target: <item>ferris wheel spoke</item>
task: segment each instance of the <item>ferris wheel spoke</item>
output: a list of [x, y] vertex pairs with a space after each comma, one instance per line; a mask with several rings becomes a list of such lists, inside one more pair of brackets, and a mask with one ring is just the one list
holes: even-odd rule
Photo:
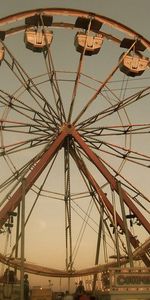
[[44, 111], [46, 116], [52, 118], [54, 123], [56, 123], [57, 120], [59, 120], [59, 118], [55, 111], [48, 101], [46, 99], [42, 93], [38, 88], [31, 77], [27, 74], [16, 59], [10, 52], [6, 46], [5, 44], [4, 46], [6, 51], [7, 51], [10, 61], [10, 62], [5, 58], [4, 60], [7, 65], [13, 73], [18, 81], [19, 81], [24, 88], [26, 92], [30, 95], [36, 104], [40, 109], [40, 110]]
[[[9, 187], [17, 180], [19, 180], [24, 173], [27, 168], [29, 168], [31, 162], [28, 162], [19, 169], [18, 167], [18, 169], [14, 171], [15, 170], [11, 170], [12, 175], [9, 177], [4, 181], [0, 184], [0, 188], [1, 192], [2, 192]], [[8, 160], [10, 159], [8, 155], [7, 156], [7, 152], [5, 156], [2, 157], [6, 160], [8, 159]], [[13, 164], [13, 168], [15, 169], [15, 167]], [[14, 186], [13, 189], [14, 191]]]
[[87, 138], [95, 138], [95, 139], [99, 136], [103, 137], [112, 136], [124, 135], [128, 135], [133, 134], [131, 135], [144, 134], [148, 134], [150, 129], [150, 124], [148, 123], [146, 124], [125, 124], [121, 126], [121, 125], [102, 126], [85, 128], [80, 128], [80, 132], [83, 133], [81, 134]]
[[[71, 102], [69, 110], [68, 118], [68, 122], [70, 123], [73, 111], [73, 109], [77, 93], [78, 86], [80, 82], [80, 78], [83, 66], [83, 62], [85, 57], [87, 44], [88, 44], [88, 39], [89, 33], [92, 27], [92, 17], [90, 17], [88, 21], [88, 24], [84, 34], [85, 34], [85, 38], [83, 48], [80, 55], [77, 71], [76, 75], [75, 82], [73, 90]], [[75, 122], [72, 123], [75, 124]]]
[[85, 47], [84, 49], [80, 56], [78, 67], [76, 76], [75, 81], [74, 87], [73, 90], [71, 102], [68, 116], [68, 122], [72, 121], [71, 120], [72, 115], [73, 111], [73, 107], [74, 107], [75, 100], [77, 93], [78, 86], [80, 82], [80, 78], [81, 74], [83, 61], [84, 57]]
[[[34, 166], [35, 168], [35, 166], [41, 157], [47, 149], [47, 143], [46, 146], [37, 154], [26, 163], [24, 163], [21, 167], [16, 169], [15, 165], [13, 163], [13, 169], [11, 169], [11, 173], [13, 174], [0, 184], [0, 189], [2, 193], [4, 189], [9, 187], [10, 186], [11, 188], [11, 184], [17, 181], [17, 186], [18, 184], [18, 183]], [[5, 155], [2, 155], [3, 159], [10, 161], [11, 160], [7, 152], [5, 152]], [[15, 187], [14, 187], [9, 191], [10, 195], [15, 189]], [[8, 195], [7, 195], [5, 200], [7, 200]], [[53, 141], [53, 137], [52, 139], [51, 143]], [[12, 162], [11, 163], [12, 165]]]
[[96, 92], [87, 103], [76, 118], [73, 123], [75, 125], [86, 111], [90, 106], [97, 98], [97, 97], [101, 92], [106, 85], [112, 77], [117, 71], [119, 68], [119, 67], [123, 60], [128, 54], [132, 49], [134, 46], [136, 42], [137, 41], [134, 41], [130, 48], [128, 50], [120, 59], [118, 63], [113, 69], [106, 79], [103, 82], [99, 88]]
[[[50, 131], [50, 127], [47, 128], [44, 124], [40, 124], [28, 123], [18, 122], [9, 120], [5, 120], [4, 122], [3, 118], [2, 120], [0, 120], [1, 127], [0, 125], [0, 127], [1, 133], [2, 131], [15, 133], [29, 135], [33, 136], [34, 135], [36, 137], [44, 135], [48, 132]], [[54, 131], [52, 127], [51, 129], [51, 131], [54, 135], [53, 131]], [[31, 129], [32, 127], [32, 131]]]
[[[112, 87], [111, 86], [111, 82], [108, 82], [100, 93], [101, 97], [105, 99], [106, 101], [107, 102], [112, 105], [112, 104], [121, 100], [120, 96], [119, 94], [118, 96], [116, 92], [119, 90]], [[96, 78], [86, 75], [88, 74], [81, 73], [82, 77], [79, 82], [81, 83], [79, 84], [89, 89], [90, 90], [97, 92], [99, 88], [99, 84], [103, 85], [103, 82], [95, 79]], [[86, 83], [86, 80], [90, 80], [92, 81], [92, 84]], [[115, 84], [117, 82], [113, 82], [112, 80], [112, 85], [113, 83]], [[118, 80], [117, 83], [119, 82]], [[84, 78], [85, 80], [83, 80]], [[96, 84], [96, 88], [95, 86]], [[98, 84], [98, 88], [97, 86]], [[122, 91], [122, 88], [121, 89]]]
[[61, 93], [59, 86], [56, 72], [52, 58], [51, 52], [49, 48], [48, 48], [46, 52], [43, 52], [44, 60], [45, 60], [45, 64], [47, 69], [47, 73], [49, 78], [49, 81], [51, 88], [54, 100], [57, 112], [58, 115], [61, 122], [61, 123], [66, 122], [66, 118], [63, 103]]
[[44, 33], [44, 37], [46, 44], [46, 50], [43, 51], [43, 56], [44, 58], [47, 71], [47, 75], [48, 75], [51, 88], [55, 103], [57, 113], [61, 122], [61, 124], [65, 122], [66, 120], [66, 118], [63, 103], [63, 99], [62, 99], [60, 91], [58, 82], [55, 68], [51, 52], [50, 45], [48, 44], [48, 40], [45, 28], [43, 15], [41, 13], [40, 17], [42, 28], [42, 32]]
[[[22, 151], [39, 146], [45, 145], [53, 139], [55, 135], [53, 134], [55, 133], [50, 134], [45, 131], [45, 133], [43, 133], [43, 127], [41, 131], [41, 133], [36, 127], [36, 132], [34, 129], [34, 132], [28, 132], [26, 129], [26, 127], [18, 126], [14, 127], [14, 126], [3, 126], [1, 131], [0, 129], [1, 135], [1, 147], [0, 156], [2, 156], [8, 154], [16, 153], [20, 151]], [[15, 142], [11, 144], [7, 142], [7, 144], [2, 134], [2, 132], [9, 133], [17, 134], [16, 138], [16, 142]], [[22, 133], [24, 136], [23, 140], [22, 138]], [[29, 126], [29, 124], [27, 127], [28, 130]], [[29, 135], [31, 136], [29, 139]], [[24, 127], [24, 131], [23, 129]]]
[[112, 171], [112, 174], [114, 174], [114, 178], [117, 178], [121, 180], [122, 184], [125, 188], [126, 189], [131, 192], [128, 192], [134, 195], [132, 197], [133, 200], [136, 199], [140, 198], [147, 202], [148, 203], [150, 203], [150, 202], [149, 198], [136, 187], [135, 186], [135, 185], [124, 176], [115, 169], [112, 165], [102, 158], [98, 158]]
[[85, 120], [81, 123], [79, 123], [77, 127], [78, 129], [83, 128], [87, 126], [91, 126], [92, 124], [97, 122], [98, 121], [102, 120], [104, 118], [108, 117], [113, 114], [119, 111], [136, 102], [142, 99], [150, 94], [150, 87], [146, 87], [138, 92], [122, 100], [116, 104], [111, 106], [96, 114], [86, 120]]
[[48, 141], [50, 139], [49, 135], [45, 135], [44, 138], [42, 135], [42, 138], [38, 137], [39, 138], [28, 139], [24, 141], [23, 140], [21, 141], [20, 139], [20, 141], [13, 144], [9, 144], [4, 146], [2, 152], [1, 156], [2, 155], [5, 155], [5, 153], [9, 154], [16, 153], [20, 151], [21, 151], [35, 147], [40, 145], [47, 144], [46, 140]]
[[1, 91], [1, 96], [0, 94], [1, 99], [1, 103], [2, 103], [5, 109], [3, 115], [0, 117], [2, 118], [1, 122], [2, 122], [6, 121], [8, 113], [10, 112], [10, 108], [13, 112], [13, 110], [18, 113], [18, 117], [22, 118], [21, 117], [21, 116], [26, 117], [30, 122], [32, 121], [33, 122], [34, 120], [34, 123], [28, 123], [31, 125], [29, 126], [30, 132], [32, 127], [36, 129], [37, 127], [39, 131], [42, 131], [42, 127], [44, 133], [47, 127], [47, 130], [51, 130], [54, 131], [54, 124], [53, 119], [45, 117], [45, 116], [42, 111], [36, 110], [33, 106], [33, 108], [25, 103], [21, 100], [3, 91]]
[[120, 147], [119, 145], [113, 144], [97, 139], [93, 137], [89, 138], [88, 136], [88, 140], [86, 137], [85, 139], [86, 143], [92, 145], [90, 146], [96, 150], [99, 150], [100, 152], [109, 154], [110, 155], [115, 156], [121, 159], [124, 159], [131, 162], [136, 163], [142, 166], [148, 167], [149, 169], [150, 156], [133, 150], [131, 150], [131, 148]]

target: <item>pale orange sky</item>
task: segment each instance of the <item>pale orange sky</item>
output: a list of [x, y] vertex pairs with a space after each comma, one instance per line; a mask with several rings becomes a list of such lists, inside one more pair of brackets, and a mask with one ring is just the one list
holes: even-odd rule
[[[50, 266], [56, 268], [64, 268], [64, 260], [62, 263], [63, 251], [65, 247], [64, 230], [64, 215], [60, 214], [63, 203], [59, 199], [56, 204], [55, 199], [51, 199], [44, 197], [40, 197], [39, 206], [34, 210], [32, 222], [29, 222], [26, 234], [26, 240], [25, 255], [29, 261]], [[1, 5], [0, 18], [22, 11], [36, 8], [55, 7], [71, 8], [85, 10], [109, 17], [133, 29], [149, 39], [149, 22], [150, 0], [145, 0], [141, 1], [129, 0], [124, 1], [120, 0], [65, 0], [50, 1], [44, 0], [25, 0], [27, 1], [12, 0], [10, 5], [10, 0], [5, 0]], [[80, 251], [80, 258], [77, 264], [81, 267], [91, 266], [94, 263], [92, 255], [96, 248], [97, 235], [95, 233], [98, 229], [95, 210], [91, 218], [91, 227], [86, 228], [86, 236], [83, 242], [83, 247]], [[141, 173], [148, 178], [149, 170], [145, 169], [143, 173], [133, 165], [127, 164], [124, 170], [124, 175], [141, 189], [143, 190], [146, 195], [149, 195], [149, 186], [146, 180], [142, 183], [141, 178]], [[64, 54], [67, 54], [69, 63], [68, 69], [75, 66], [76, 57], [70, 56], [69, 49], [64, 50], [67, 44], [66, 40], [60, 34], [57, 43], [64, 42], [64, 47], [61, 52], [61, 58], [57, 48], [53, 50], [57, 57], [55, 64], [59, 69], [59, 61], [63, 64]], [[59, 192], [63, 194], [64, 182], [60, 183], [63, 172], [60, 168], [59, 160], [55, 167], [57, 172], [57, 178], [52, 173], [50, 180], [52, 190], [59, 186]], [[149, 113], [150, 103], [147, 102], [144, 108], [139, 106], [135, 119], [139, 121], [142, 113], [147, 123], [149, 122]], [[78, 172], [73, 166], [74, 170], [71, 184], [74, 194], [76, 191], [77, 186], [80, 192], [82, 191], [80, 179]], [[43, 279], [30, 275], [31, 284], [35, 285], [48, 284], [48, 278]], [[31, 66], [31, 61], [28, 59], [30, 55], [30, 50], [25, 57], [20, 58], [25, 65], [28, 71]], [[40, 71], [41, 66], [36, 63], [37, 58], [36, 54], [32, 61], [32, 70]], [[143, 151], [141, 141], [135, 138], [134, 142], [139, 152]], [[147, 142], [147, 138], [142, 137], [142, 142], [146, 144], [145, 151], [148, 155], [150, 152], [150, 146]], [[79, 230], [81, 223], [76, 216], [73, 221], [75, 227]], [[22, 50], [22, 44], [18, 44], [15, 54], [19, 57]], [[10, 38], [10, 45], [14, 50], [17, 40]], [[53, 288], [57, 289], [60, 283], [59, 280], [51, 279], [54, 283]], [[13, 135], [6, 135], [6, 140], [13, 144]], [[93, 66], [93, 62], [90, 61], [88, 67], [84, 66], [86, 71], [90, 70]], [[95, 73], [98, 78], [103, 66], [95, 70]], [[21, 165], [23, 161], [19, 161], [17, 156], [13, 158], [16, 164]], [[28, 153], [24, 152], [22, 159], [28, 162]], [[33, 200], [31, 195], [29, 203], [25, 206], [29, 210]], [[134, 107], [129, 110], [130, 116], [134, 119]], [[70, 96], [70, 87], [69, 85], [66, 94], [66, 101]], [[107, 61], [106, 70], [110, 70], [111, 61]], [[98, 59], [94, 58], [95, 69], [97, 67]], [[13, 83], [9, 82], [10, 90], [13, 91]], [[98, 175], [97, 170], [93, 169], [96, 178]], [[90, 242], [86, 245], [86, 241], [90, 236]], [[87, 200], [85, 198], [82, 203], [83, 207]], [[62, 279], [62, 285], [65, 290], [66, 287]], [[63, 149], [60, 154], [60, 161], [63, 154]], [[50, 219], [52, 222], [52, 227], [48, 222]], [[33, 155], [37, 152], [33, 149]], [[47, 258], [43, 253], [47, 252]], [[11, 252], [8, 247], [8, 254]], [[28, 246], [30, 241], [32, 246]], [[69, 39], [72, 33], [69, 33]], [[113, 48], [111, 53], [115, 52]], [[129, 147], [130, 141], [127, 142]], [[113, 162], [115, 166], [115, 158]], [[11, 246], [11, 240], [9, 244]]]

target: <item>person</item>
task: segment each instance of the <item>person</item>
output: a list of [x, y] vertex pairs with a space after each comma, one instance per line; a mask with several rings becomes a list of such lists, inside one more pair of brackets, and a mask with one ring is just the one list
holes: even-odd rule
[[15, 283], [16, 281], [15, 272], [14, 271], [9, 269], [10, 268], [7, 268], [4, 273], [3, 280], [4, 283]]
[[3, 282], [5, 283], [9, 283], [9, 268], [6, 268], [6, 269], [3, 276]]
[[15, 274], [13, 270], [10, 270], [9, 273], [9, 283], [15, 283], [16, 279], [15, 281]]
[[79, 296], [83, 296], [81, 295], [85, 294], [85, 290], [84, 287], [83, 282], [84, 281], [80, 280], [75, 292], [75, 298], [78, 299], [81, 297]]
[[25, 274], [24, 277], [24, 300], [29, 300], [29, 289], [30, 291], [29, 286], [28, 274]]
[[65, 293], [64, 298], [62, 299], [67, 300], [73, 300], [73, 296], [70, 294], [69, 293], [68, 289]]

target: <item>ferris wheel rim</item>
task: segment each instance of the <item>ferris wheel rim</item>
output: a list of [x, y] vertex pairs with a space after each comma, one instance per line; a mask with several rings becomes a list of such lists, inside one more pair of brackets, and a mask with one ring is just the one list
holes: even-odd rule
[[[7, 17], [3, 18], [0, 19], [0, 26], [6, 25], [7, 23], [11, 24], [24, 19], [28, 17], [32, 16], [36, 14], [42, 14], [44, 13], [50, 15], [54, 14], [55, 15], [60, 15], [62, 14], [66, 16], [70, 15], [73, 16], [77, 17], [78, 16], [88, 18], [93, 18], [100, 22], [103, 22], [108, 25], [113, 27], [117, 30], [123, 31], [124, 33], [128, 33], [128, 35], [140, 40], [144, 46], [145, 45], [149, 50], [150, 46], [150, 42], [146, 39], [137, 33], [133, 30], [120, 23], [108, 18], [95, 14], [96, 13], [92, 14], [91, 13], [79, 10], [68, 9], [54, 8], [48, 9], [50, 8], [46, 8], [42, 9], [30, 10], [26, 12], [20, 12], [16, 14], [11, 15]], [[18, 27], [17, 27], [13, 29], [13, 33], [17, 33], [25, 29], [24, 25], [22, 28]], [[9, 36], [9, 30], [6, 30], [6, 37]], [[68, 129], [70, 125], [68, 121]], [[65, 122], [62, 126], [66, 126]], [[67, 273], [67, 278], [69, 274], [70, 273]], [[62, 128], [60, 127], [60, 132]], [[58, 27], [60, 26], [58, 23]], [[11, 31], [10, 29], [10, 33], [11, 35]], [[107, 267], [107, 263], [105, 266]], [[140, 250], [140, 245], [139, 248]]]
[[52, 14], [57, 16], [57, 15], [61, 14], [65, 16], [69, 16], [68, 15], [76, 17], [79, 16], [83, 18], [91, 18], [91, 17], [98, 21], [108, 25], [108, 26], [113, 27], [117, 30], [123, 31], [129, 35], [131, 35], [134, 39], [138, 39], [148, 48], [150, 48], [150, 41], [148, 40], [143, 36], [129, 27], [115, 20], [105, 16], [83, 10], [74, 9], [66, 8], [37, 8], [39, 9], [35, 9], [24, 11], [23, 11], [1, 18], [0, 19], [0, 26], [5, 26], [3, 25], [14, 23], [18, 21], [34, 15], [44, 13], [50, 15]]

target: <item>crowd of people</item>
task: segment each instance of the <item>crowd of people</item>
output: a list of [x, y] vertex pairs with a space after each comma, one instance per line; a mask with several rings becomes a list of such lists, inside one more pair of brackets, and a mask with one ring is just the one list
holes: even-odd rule
[[78, 285], [76, 289], [74, 294], [69, 294], [69, 291], [66, 291], [65, 296], [64, 294], [63, 300], [90, 300], [90, 296], [86, 293], [83, 283], [83, 282], [84, 281], [80, 280]]
[[[6, 269], [3, 276], [0, 279], [0, 283], [1, 281], [4, 285], [9, 284], [16, 284], [21, 282], [17, 279], [15, 272], [13, 271], [15, 270], [12, 270], [8, 268], [6, 268]], [[28, 276], [28, 274], [25, 274], [24, 277], [24, 300], [29, 300], [30, 290]]]
[[[62, 293], [61, 298], [60, 300], [90, 300], [90, 296], [86, 293], [82, 280], [80, 280], [77, 286], [74, 294], [70, 294], [69, 291], [67, 291], [64, 293], [66, 294]], [[11, 284], [17, 283], [21, 282], [17, 280], [16, 276], [14, 271], [7, 268], [4, 273], [3, 277], [1, 277], [0, 281], [4, 284], [10, 283]], [[29, 300], [30, 298], [30, 288], [29, 283], [28, 274], [24, 274], [24, 300]]]

